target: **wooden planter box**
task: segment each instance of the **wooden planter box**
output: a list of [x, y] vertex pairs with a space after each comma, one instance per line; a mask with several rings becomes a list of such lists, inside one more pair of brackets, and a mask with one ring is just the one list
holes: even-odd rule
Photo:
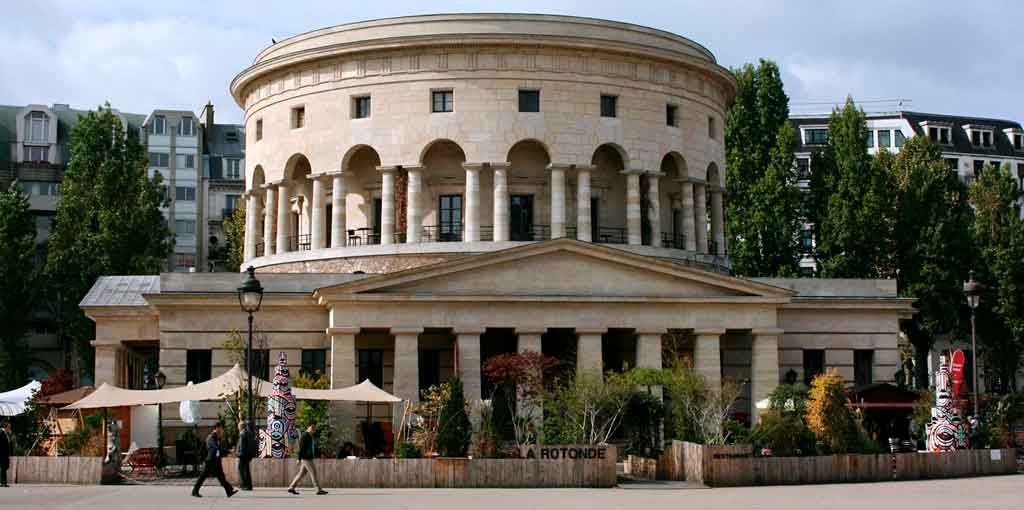
[[81, 484], [101, 484], [102, 457], [94, 457], [62, 456], [57, 457], [43, 456], [17, 456], [11, 458], [11, 464], [8, 473], [9, 482], [16, 483]]

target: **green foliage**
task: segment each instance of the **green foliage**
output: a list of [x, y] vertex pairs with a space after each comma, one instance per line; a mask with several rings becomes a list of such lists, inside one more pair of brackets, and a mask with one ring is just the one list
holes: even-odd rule
[[845, 107], [834, 111], [830, 117], [828, 140], [824, 150], [812, 157], [811, 201], [808, 214], [816, 227], [816, 254], [821, 276], [836, 278], [869, 278], [884, 277], [892, 274], [890, 255], [894, 212], [891, 191], [891, 180], [885, 168], [869, 155], [866, 148], [867, 132], [864, 113], [854, 105], [852, 98], [848, 98]]
[[751, 63], [733, 71], [737, 81], [737, 97], [727, 116], [725, 132], [727, 155], [726, 181], [730, 194], [727, 213], [730, 253], [734, 273], [749, 276], [791, 276], [796, 273], [800, 256], [799, 233], [801, 218], [801, 198], [794, 167], [795, 131], [788, 120], [789, 108], [778, 68], [775, 63], [762, 59], [756, 69]]
[[423, 454], [419, 447], [416, 445], [411, 443], [403, 442], [397, 447], [395, 454], [396, 458], [413, 459], [418, 458], [422, 458]]
[[94, 325], [77, 305], [100, 275], [124, 275], [157, 274], [165, 267], [173, 243], [160, 210], [160, 179], [149, 180], [145, 151], [133, 131], [126, 132], [120, 120], [108, 104], [81, 117], [71, 135], [70, 158], [61, 186], [61, 196], [48, 249], [47, 271], [59, 293], [65, 332], [74, 341], [81, 372], [90, 374], [93, 367], [93, 353], [89, 341], [94, 338]]
[[[248, 411], [250, 395], [248, 391], [248, 379], [244, 377], [238, 381], [240, 390], [233, 394], [222, 395], [226, 405], [218, 412], [218, 419], [224, 426], [224, 440], [226, 444], [236, 444], [238, 437], [237, 424], [241, 421], [245, 422]], [[246, 363], [247, 340], [237, 330], [233, 330], [227, 334], [222, 342], [221, 348], [226, 351], [228, 361], [245, 369]], [[260, 418], [266, 410], [266, 399], [261, 397], [257, 396], [253, 404], [256, 429], [260, 427]], [[259, 330], [254, 330], [253, 339], [253, 350], [265, 349], [269, 342], [265, 334]], [[261, 393], [262, 379], [254, 375], [253, 382], [253, 392], [256, 396]]]
[[465, 457], [468, 452], [472, 434], [472, 428], [466, 410], [466, 404], [461, 381], [457, 376], [449, 383], [451, 388], [448, 397], [440, 411], [439, 418], [440, 424], [438, 429], [437, 440], [438, 451], [441, 456], [448, 457]]
[[244, 202], [239, 201], [232, 216], [223, 219], [223, 226], [225, 241], [223, 248], [223, 255], [224, 263], [228, 271], [239, 271], [244, 261], [244, 233], [246, 222], [246, 210], [244, 206]]
[[935, 393], [929, 389], [922, 391], [919, 399], [914, 403], [911, 420], [912, 430], [912, 434], [923, 439], [926, 435], [926, 426], [931, 418], [931, 410], [935, 400]]
[[30, 356], [25, 340], [29, 330], [32, 313], [40, 285], [40, 274], [34, 267], [35, 236], [36, 232], [34, 219], [29, 209], [28, 195], [23, 192], [15, 181], [6, 190], [0, 191], [0, 283], [0, 325], [0, 381], [0, 392], [23, 386], [27, 381]]
[[844, 392], [844, 384], [841, 376], [835, 370], [830, 370], [815, 377], [812, 381], [807, 410], [805, 418], [807, 425], [828, 453], [845, 453], [850, 451], [854, 446], [852, 439], [855, 435], [852, 413], [847, 406], [848, 402]]
[[419, 418], [413, 421], [414, 429], [410, 440], [426, 455], [436, 454], [438, 450], [437, 445], [437, 437], [440, 424], [440, 411], [449, 399], [451, 388], [450, 383], [444, 383], [433, 386], [422, 392], [421, 398], [411, 411]]
[[100, 456], [105, 442], [102, 436], [102, 415], [95, 414], [84, 417], [73, 431], [63, 436], [57, 444], [57, 448], [60, 455]]
[[805, 423], [802, 415], [796, 413], [771, 409], [760, 415], [760, 421], [751, 431], [751, 441], [757, 451], [769, 448], [774, 456], [788, 456], [811, 455], [816, 453], [815, 445], [816, 439], [814, 434]]
[[507, 389], [503, 386], [497, 386], [492, 394], [489, 421], [492, 433], [497, 441], [502, 441], [514, 438], [513, 416], [514, 402], [510, 402]]
[[571, 443], [592, 444], [606, 443], [617, 429], [622, 420], [634, 388], [629, 375], [609, 372], [603, 376], [597, 371], [579, 371], [571, 377], [557, 383], [548, 390], [545, 400], [558, 404], [562, 418], [563, 429], [558, 435], [565, 439], [572, 439]]
[[803, 384], [798, 383], [796, 384], [780, 384], [769, 394], [770, 409], [785, 414], [794, 414], [803, 417], [806, 412], [807, 403], [809, 396], [809, 389]]
[[[317, 450], [321, 453], [333, 452], [333, 433], [330, 420], [329, 408], [330, 402], [322, 400], [298, 400], [296, 422], [298, 426], [304, 429], [315, 422], [316, 426], [315, 440], [318, 446]], [[323, 374], [301, 374], [293, 378], [292, 383], [294, 388], [319, 389], [330, 389], [330, 380], [328, 376]]]
[[664, 388], [670, 403], [669, 414], [671, 418], [672, 432], [675, 439], [705, 444], [726, 444], [730, 437], [726, 424], [730, 418], [733, 404], [740, 394], [741, 385], [735, 381], [725, 380], [718, 389], [710, 386], [704, 377], [687, 364], [677, 364], [666, 371], [666, 383]]
[[626, 452], [650, 458], [656, 457], [661, 453], [660, 440], [660, 430], [665, 411], [665, 407], [659, 397], [645, 392], [638, 392], [632, 394], [628, 401], [625, 412], [626, 419], [621, 422], [627, 439]]

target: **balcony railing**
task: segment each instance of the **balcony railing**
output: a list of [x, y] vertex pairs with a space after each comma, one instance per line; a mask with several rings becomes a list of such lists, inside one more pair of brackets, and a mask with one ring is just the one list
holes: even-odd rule
[[360, 228], [356, 229], [349, 229], [347, 232], [347, 246], [372, 245], [381, 244], [381, 236], [379, 232], [375, 232], [372, 228]]
[[597, 229], [597, 237], [593, 241], [597, 243], [608, 244], [627, 244], [628, 240], [628, 232], [626, 228], [622, 227], [603, 227], [599, 226]]
[[452, 223], [439, 226], [423, 226], [421, 232], [421, 242], [461, 242], [463, 234], [463, 226], [459, 223]]
[[663, 248], [686, 249], [685, 239], [685, 235], [677, 233], [663, 232], [661, 242]]
[[255, 252], [255, 257], [260, 257], [264, 256], [266, 246], [264, 242], [260, 242], [256, 244], [255, 248], [256, 254]]
[[513, 229], [510, 232], [510, 240], [515, 241], [538, 241], [550, 239], [550, 225], [533, 225], [526, 229], [517, 230]]
[[479, 227], [480, 237], [480, 241], [494, 241], [494, 230], [492, 225], [482, 225]]
[[310, 234], [303, 234], [296, 236], [291, 236], [287, 237], [287, 246], [289, 247], [289, 251], [307, 251], [311, 249]]

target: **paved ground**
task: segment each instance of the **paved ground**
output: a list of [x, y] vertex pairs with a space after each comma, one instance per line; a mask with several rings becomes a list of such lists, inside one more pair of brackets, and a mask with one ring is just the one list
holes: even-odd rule
[[300, 508], [307, 509], [379, 509], [434, 508], [453, 510], [485, 508], [489, 510], [532, 510], [537, 509], [580, 510], [625, 509], [633, 510], [714, 509], [770, 509], [799, 510], [844, 509], [871, 510], [898, 509], [902, 510], [1020, 509], [1024, 504], [1024, 475], [938, 481], [752, 488], [675, 490], [650, 488], [591, 490], [348, 490], [334, 489], [326, 496], [316, 496], [307, 488], [300, 497], [289, 495], [282, 489], [261, 489], [226, 499], [219, 487], [205, 486], [203, 499], [190, 498], [187, 486], [55, 486], [29, 485], [0, 489], [0, 508], [26, 510], [110, 510], [124, 508], [156, 510], [255, 508], [272, 509]]

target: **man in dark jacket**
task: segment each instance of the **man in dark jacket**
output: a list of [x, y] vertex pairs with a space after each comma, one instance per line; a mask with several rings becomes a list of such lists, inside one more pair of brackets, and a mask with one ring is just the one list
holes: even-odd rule
[[320, 486], [315, 466], [313, 460], [316, 456], [316, 447], [314, 435], [316, 432], [316, 427], [315, 423], [311, 423], [301, 437], [299, 442], [298, 463], [300, 466], [298, 473], [289, 486], [288, 492], [292, 494], [299, 494], [294, 488], [308, 471], [313, 483], [317, 490], [317, 495], [324, 495], [328, 493]]
[[7, 472], [9, 468], [11, 455], [13, 447], [11, 436], [11, 428], [10, 421], [6, 421], [0, 431], [0, 487], [8, 487], [7, 476]]
[[197, 497], [201, 497], [199, 491], [207, 477], [211, 476], [215, 476], [224, 489], [226, 494], [229, 498], [237, 492], [225, 478], [221, 464], [222, 452], [220, 442], [220, 434], [222, 431], [222, 426], [219, 422], [206, 439], [207, 454], [203, 470], [196, 482], [193, 489], [192, 496]]
[[252, 483], [250, 469], [250, 461], [255, 455], [256, 446], [253, 435], [246, 423], [238, 423], [239, 437], [236, 451], [236, 455], [238, 459], [238, 470], [241, 484], [239, 489], [250, 491], [252, 490]]

